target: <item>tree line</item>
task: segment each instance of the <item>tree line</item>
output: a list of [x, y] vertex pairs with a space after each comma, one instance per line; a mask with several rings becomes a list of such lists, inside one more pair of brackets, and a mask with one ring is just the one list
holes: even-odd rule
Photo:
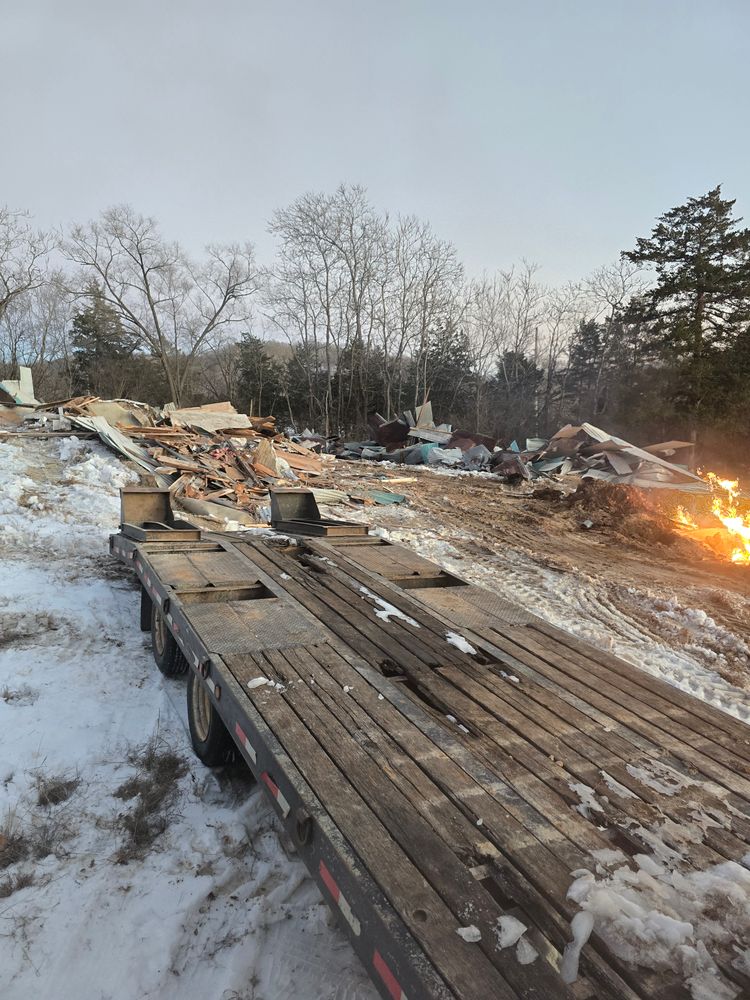
[[539, 280], [539, 267], [526, 261], [491, 274], [468, 277], [455, 248], [422, 220], [378, 212], [362, 187], [343, 185], [331, 194], [307, 193], [273, 215], [269, 227], [278, 247], [273, 262], [261, 266], [250, 244], [211, 245], [198, 261], [163, 235], [157, 223], [127, 206], [111, 207], [96, 220], [57, 234], [36, 231], [27, 214], [0, 208], [0, 377], [13, 377], [18, 363], [32, 366], [38, 395], [48, 399], [86, 393], [189, 405], [227, 397], [243, 410], [332, 435], [365, 436], [368, 415], [377, 410], [387, 417], [431, 399], [436, 419], [506, 439], [550, 434], [563, 423], [587, 420], [639, 441], [689, 436], [698, 442], [741, 448], [750, 416], [750, 234], [719, 186], [666, 212], [614, 262], [575, 282], [551, 289]]

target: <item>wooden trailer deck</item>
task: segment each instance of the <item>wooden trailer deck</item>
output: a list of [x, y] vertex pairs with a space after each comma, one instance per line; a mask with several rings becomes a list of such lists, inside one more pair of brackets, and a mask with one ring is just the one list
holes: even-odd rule
[[[204, 535], [205, 542], [130, 542], [116, 535], [112, 546], [123, 559], [133, 559], [144, 586], [164, 608], [192, 666], [201, 673], [245, 758], [277, 802], [283, 819], [296, 821], [300, 851], [384, 997], [477, 1000], [523, 998], [688, 998], [690, 993], [672, 972], [653, 972], [618, 959], [595, 932], [582, 953], [578, 980], [565, 986], [557, 970], [578, 905], [566, 897], [576, 870], [602, 871], [598, 852], [620, 850], [624, 865], [660, 846], [683, 872], [743, 859], [750, 849], [750, 729], [738, 721], [475, 586], [468, 585], [417, 555], [373, 537], [303, 540], [297, 545], [239, 535]], [[528, 965], [518, 961], [515, 947], [497, 948], [497, 920], [506, 913], [520, 918], [539, 957]], [[741, 992], [749, 985], [724, 956], [720, 970]], [[477, 927], [481, 940], [465, 941], [458, 930]]]

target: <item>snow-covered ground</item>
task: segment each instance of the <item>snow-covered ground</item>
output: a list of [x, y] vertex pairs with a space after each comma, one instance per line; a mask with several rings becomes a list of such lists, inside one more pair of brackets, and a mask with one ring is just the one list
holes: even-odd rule
[[[149, 638], [138, 630], [138, 593], [127, 574], [107, 556], [107, 536], [119, 521], [118, 489], [132, 478], [121, 462], [102, 447], [70, 441], [0, 442], [0, 947], [0, 998], [18, 1000], [34, 995], [62, 1000], [215, 1000], [371, 1000], [376, 995], [302, 864], [282, 849], [273, 812], [265, 797], [239, 771], [220, 775], [207, 770], [193, 757], [186, 731], [183, 682], [165, 680], [154, 667]], [[139, 799], [132, 789], [153, 776], [161, 761], [175, 778], [147, 822], [162, 833], [143, 844], [132, 832]]]

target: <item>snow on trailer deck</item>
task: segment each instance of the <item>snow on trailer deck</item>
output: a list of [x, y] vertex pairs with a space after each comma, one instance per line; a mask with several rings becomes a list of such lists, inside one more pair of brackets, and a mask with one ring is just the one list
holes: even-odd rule
[[113, 535], [113, 552], [133, 566], [153, 599], [166, 606], [174, 634], [255, 775], [266, 790], [380, 994], [393, 998], [688, 998], [741, 996], [749, 983], [750, 741], [746, 725], [402, 549], [375, 537], [302, 540], [296, 545], [223, 533], [195, 542], [140, 542]]

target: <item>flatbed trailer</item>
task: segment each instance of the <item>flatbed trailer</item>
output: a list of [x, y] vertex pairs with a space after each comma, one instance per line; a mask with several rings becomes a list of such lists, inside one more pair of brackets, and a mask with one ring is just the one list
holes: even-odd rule
[[[166, 526], [111, 535], [110, 552], [134, 570], [142, 586], [141, 628], [152, 628], [156, 658], [166, 673], [188, 673], [188, 713], [195, 752], [210, 766], [238, 752], [273, 802], [278, 816], [381, 995], [388, 1000], [494, 1000], [566, 998], [689, 998], [690, 992], [677, 975], [630, 964], [609, 948], [596, 929], [582, 949], [576, 981], [566, 984], [558, 971], [578, 907], [567, 895], [575, 870], [601, 871], [602, 852], [622, 851], [624, 864], [652, 850], [655, 837], [682, 858], [683, 870], [704, 870], [727, 861], [741, 862], [750, 849], [750, 730], [744, 724], [405, 549], [374, 536], [291, 539], [179, 530]], [[514, 916], [528, 928], [524, 937], [536, 953], [498, 946], [503, 916]], [[749, 983], [729, 961], [718, 960], [721, 973], [744, 995]], [[696, 828], [695, 808], [711, 819], [692, 840], [679, 831]]]

